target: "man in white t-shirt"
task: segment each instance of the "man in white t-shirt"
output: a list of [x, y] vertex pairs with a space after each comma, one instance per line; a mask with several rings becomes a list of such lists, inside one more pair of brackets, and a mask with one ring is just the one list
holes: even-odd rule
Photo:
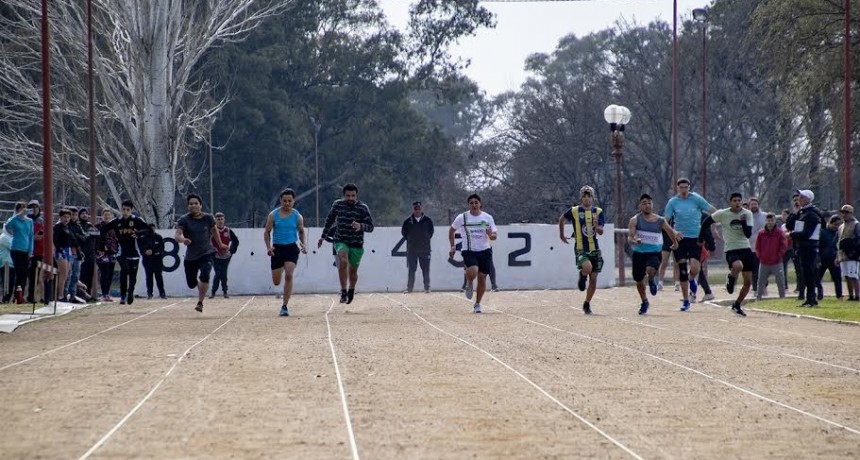
[[450, 244], [449, 257], [452, 258], [457, 249], [455, 243], [455, 234], [459, 232], [462, 237], [461, 253], [466, 271], [467, 283], [465, 293], [467, 299], [472, 299], [475, 279], [478, 279], [476, 297], [473, 309], [473, 313], [481, 313], [481, 307], [480, 303], [486, 290], [486, 276], [491, 272], [493, 264], [490, 242], [497, 239], [497, 229], [493, 217], [481, 210], [481, 198], [476, 194], [472, 194], [467, 199], [469, 210], [456, 216], [449, 230], [449, 240]]

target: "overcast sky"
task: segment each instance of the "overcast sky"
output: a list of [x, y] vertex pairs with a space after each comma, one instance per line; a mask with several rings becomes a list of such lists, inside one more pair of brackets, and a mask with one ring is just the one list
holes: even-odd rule
[[[481, 29], [476, 36], [462, 39], [452, 50], [454, 55], [471, 60], [471, 66], [464, 72], [491, 95], [518, 88], [526, 77], [523, 67], [526, 56], [536, 52], [552, 53], [560, 38], [572, 33], [580, 37], [615, 26], [617, 21], [643, 25], [659, 19], [672, 25], [673, 0], [586, 0], [582, 1], [552, 1], [509, 3], [482, 2], [483, 6], [495, 13], [497, 24], [496, 29]], [[378, 0], [392, 24], [404, 29], [408, 22], [408, 10], [411, 0]], [[690, 17], [692, 9], [709, 5], [711, 0], [677, 0], [679, 18]]]

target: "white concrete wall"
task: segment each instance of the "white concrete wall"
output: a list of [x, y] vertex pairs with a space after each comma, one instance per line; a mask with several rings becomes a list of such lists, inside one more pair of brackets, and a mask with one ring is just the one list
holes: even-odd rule
[[[499, 226], [499, 236], [493, 247], [498, 286], [502, 289], [548, 289], [575, 288], [577, 280], [573, 244], [565, 245], [558, 238], [557, 225], [535, 224]], [[405, 242], [401, 242], [400, 228], [384, 227], [366, 235], [365, 252], [359, 271], [358, 292], [399, 292], [406, 288], [406, 274]], [[233, 294], [263, 294], [280, 292], [281, 288], [272, 286], [270, 264], [263, 240], [263, 229], [233, 229], [240, 240], [238, 251], [233, 257], [229, 269], [229, 291]], [[333, 265], [332, 245], [325, 242], [320, 250], [314, 247], [322, 229], [311, 227], [307, 241], [311, 247], [308, 254], [300, 256], [295, 275], [294, 293], [331, 293], [339, 290], [337, 270]], [[431, 290], [458, 290], [462, 282], [462, 269], [454, 266], [448, 261], [448, 226], [436, 227], [432, 243], [431, 272]], [[614, 286], [617, 271], [613, 235], [614, 225], [606, 225], [604, 234], [598, 238], [604, 259], [604, 268], [598, 279], [598, 286], [602, 288]], [[181, 262], [173, 255], [165, 255], [164, 260], [165, 270], [165, 286], [168, 295], [190, 295], [194, 292], [186, 287]], [[159, 231], [165, 238], [165, 250], [174, 251], [173, 231]], [[138, 295], [146, 295], [143, 266], [135, 289]], [[423, 288], [420, 267], [416, 274], [416, 289]], [[455, 256], [455, 261], [462, 261], [459, 252]], [[184, 255], [184, 247], [179, 249], [179, 255]]]

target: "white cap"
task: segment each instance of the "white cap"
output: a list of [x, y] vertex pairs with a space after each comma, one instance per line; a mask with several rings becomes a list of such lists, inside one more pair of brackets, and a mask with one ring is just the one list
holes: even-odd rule
[[806, 189], [802, 190], [797, 188], [796, 193], [799, 195], [805, 198], [809, 201], [811, 202], [813, 201], [815, 197], [814, 193], [810, 190]]

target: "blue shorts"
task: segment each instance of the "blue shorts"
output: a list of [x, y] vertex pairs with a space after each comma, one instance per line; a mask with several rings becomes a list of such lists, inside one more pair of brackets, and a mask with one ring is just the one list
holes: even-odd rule
[[54, 259], [57, 261], [61, 260], [72, 261], [74, 257], [70, 247], [63, 248], [56, 248], [55, 253]]

